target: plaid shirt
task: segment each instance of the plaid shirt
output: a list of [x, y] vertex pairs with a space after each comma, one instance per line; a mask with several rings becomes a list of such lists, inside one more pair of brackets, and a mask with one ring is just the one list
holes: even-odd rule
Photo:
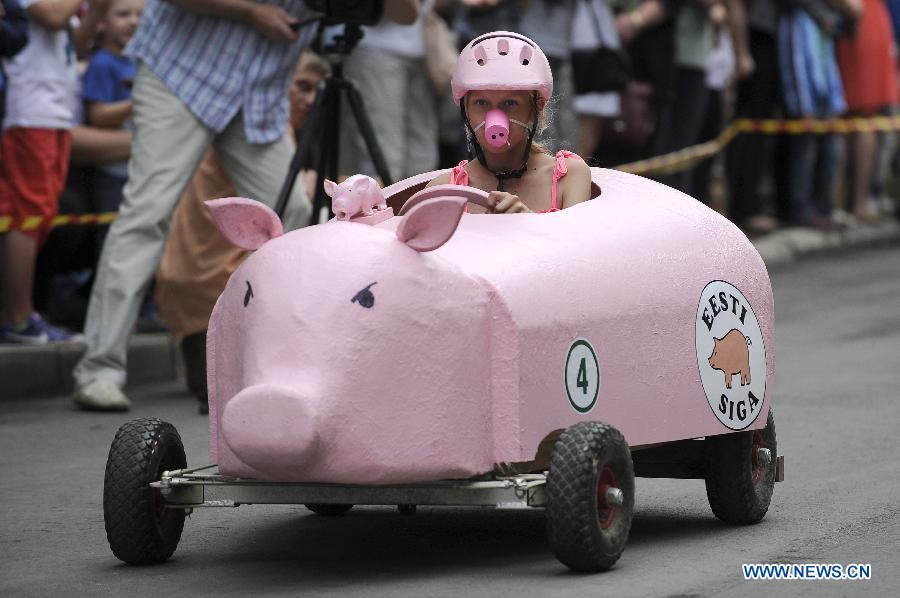
[[[269, 41], [251, 27], [237, 21], [192, 13], [163, 0], [148, 0], [136, 32], [126, 50], [127, 54], [144, 63], [204, 124], [217, 133], [221, 132], [242, 108], [247, 139], [252, 143], [271, 143], [284, 133], [289, 115], [287, 88], [301, 52], [310, 42], [316, 31], [315, 24], [305, 26], [294, 43]], [[314, 15], [301, 0], [266, 0], [266, 3], [280, 6], [297, 19], [306, 20]]]

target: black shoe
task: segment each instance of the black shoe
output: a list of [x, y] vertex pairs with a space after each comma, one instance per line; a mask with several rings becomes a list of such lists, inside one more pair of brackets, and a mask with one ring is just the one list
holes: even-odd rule
[[187, 386], [190, 391], [198, 400], [198, 412], [202, 415], [208, 414], [208, 397], [206, 375], [206, 330], [183, 338], [180, 344], [185, 368]]

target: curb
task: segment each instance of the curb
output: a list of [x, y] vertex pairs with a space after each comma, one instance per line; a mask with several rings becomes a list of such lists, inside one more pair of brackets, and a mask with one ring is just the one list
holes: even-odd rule
[[[0, 345], [0, 401], [72, 393], [74, 386], [72, 371], [85, 350], [85, 344], [64, 342], [41, 345]], [[131, 336], [129, 341], [127, 374], [129, 385], [142, 384], [174, 380], [181, 376], [181, 359], [178, 344], [170, 339], [169, 334], [141, 334]]]
[[[0, 400], [69, 394], [73, 389], [72, 369], [85, 350], [82, 343], [52, 343], [47, 345], [27, 346], [0, 345]], [[762, 237], [750, 239], [769, 268], [786, 265], [806, 256], [833, 250], [886, 244], [900, 240], [900, 222], [889, 220], [879, 224], [834, 231], [822, 231], [799, 228], [779, 230]], [[129, 342], [128, 359], [128, 385], [135, 385], [175, 380], [183, 376], [179, 345], [166, 334], [142, 334], [132, 336]]]
[[767, 266], [771, 268], [791, 263], [802, 257], [838, 249], [859, 248], [890, 243], [900, 240], [900, 222], [891, 219], [880, 223], [859, 227], [825, 231], [802, 228], [789, 228], [776, 231], [765, 236], [751, 239]]

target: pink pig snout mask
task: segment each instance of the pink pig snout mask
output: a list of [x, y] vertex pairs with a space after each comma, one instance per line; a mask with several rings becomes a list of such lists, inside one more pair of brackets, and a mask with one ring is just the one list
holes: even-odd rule
[[504, 111], [498, 108], [494, 108], [487, 113], [484, 121], [472, 130], [476, 133], [483, 125], [485, 128], [485, 141], [493, 147], [498, 148], [509, 143], [509, 134], [510, 122], [514, 123], [523, 127], [530, 133], [531, 129], [530, 125], [514, 119], [510, 119]]

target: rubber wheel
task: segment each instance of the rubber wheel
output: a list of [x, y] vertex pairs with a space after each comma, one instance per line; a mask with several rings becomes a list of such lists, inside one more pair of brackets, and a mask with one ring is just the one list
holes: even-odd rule
[[331, 504], [311, 503], [309, 504], [305, 504], [306, 508], [319, 515], [328, 516], [335, 516], [340, 515], [352, 509], [354, 505], [342, 504]]
[[[550, 545], [557, 558], [570, 569], [580, 572], [597, 572], [607, 570], [615, 564], [624, 550], [632, 522], [634, 499], [634, 477], [632, 460], [629, 448], [622, 434], [611, 425], [597, 422], [580, 422], [565, 430], [554, 446], [546, 486], [546, 512], [548, 537]], [[617, 506], [606, 503], [606, 490], [610, 487], [618, 487], [624, 495], [622, 504]]]
[[[773, 412], [770, 408], [766, 427], [760, 430], [711, 436], [703, 440], [706, 457], [706, 490], [710, 506], [715, 516], [724, 522], [735, 525], [743, 525], [757, 523], [765, 516], [771, 501], [774, 487], [777, 457], [777, 444]], [[757, 460], [758, 448], [768, 448], [771, 452], [771, 462], [766, 467]]]
[[134, 566], [164, 562], [174, 553], [182, 533], [185, 516], [185, 509], [168, 507], [159, 490], [151, 488], [149, 484], [160, 479], [164, 471], [186, 468], [186, 460], [182, 440], [173, 425], [155, 418], [142, 418], [126, 423], [119, 428], [112, 443], [107, 462], [104, 483], [103, 502], [104, 518], [107, 538], [113, 553], [119, 559]]

